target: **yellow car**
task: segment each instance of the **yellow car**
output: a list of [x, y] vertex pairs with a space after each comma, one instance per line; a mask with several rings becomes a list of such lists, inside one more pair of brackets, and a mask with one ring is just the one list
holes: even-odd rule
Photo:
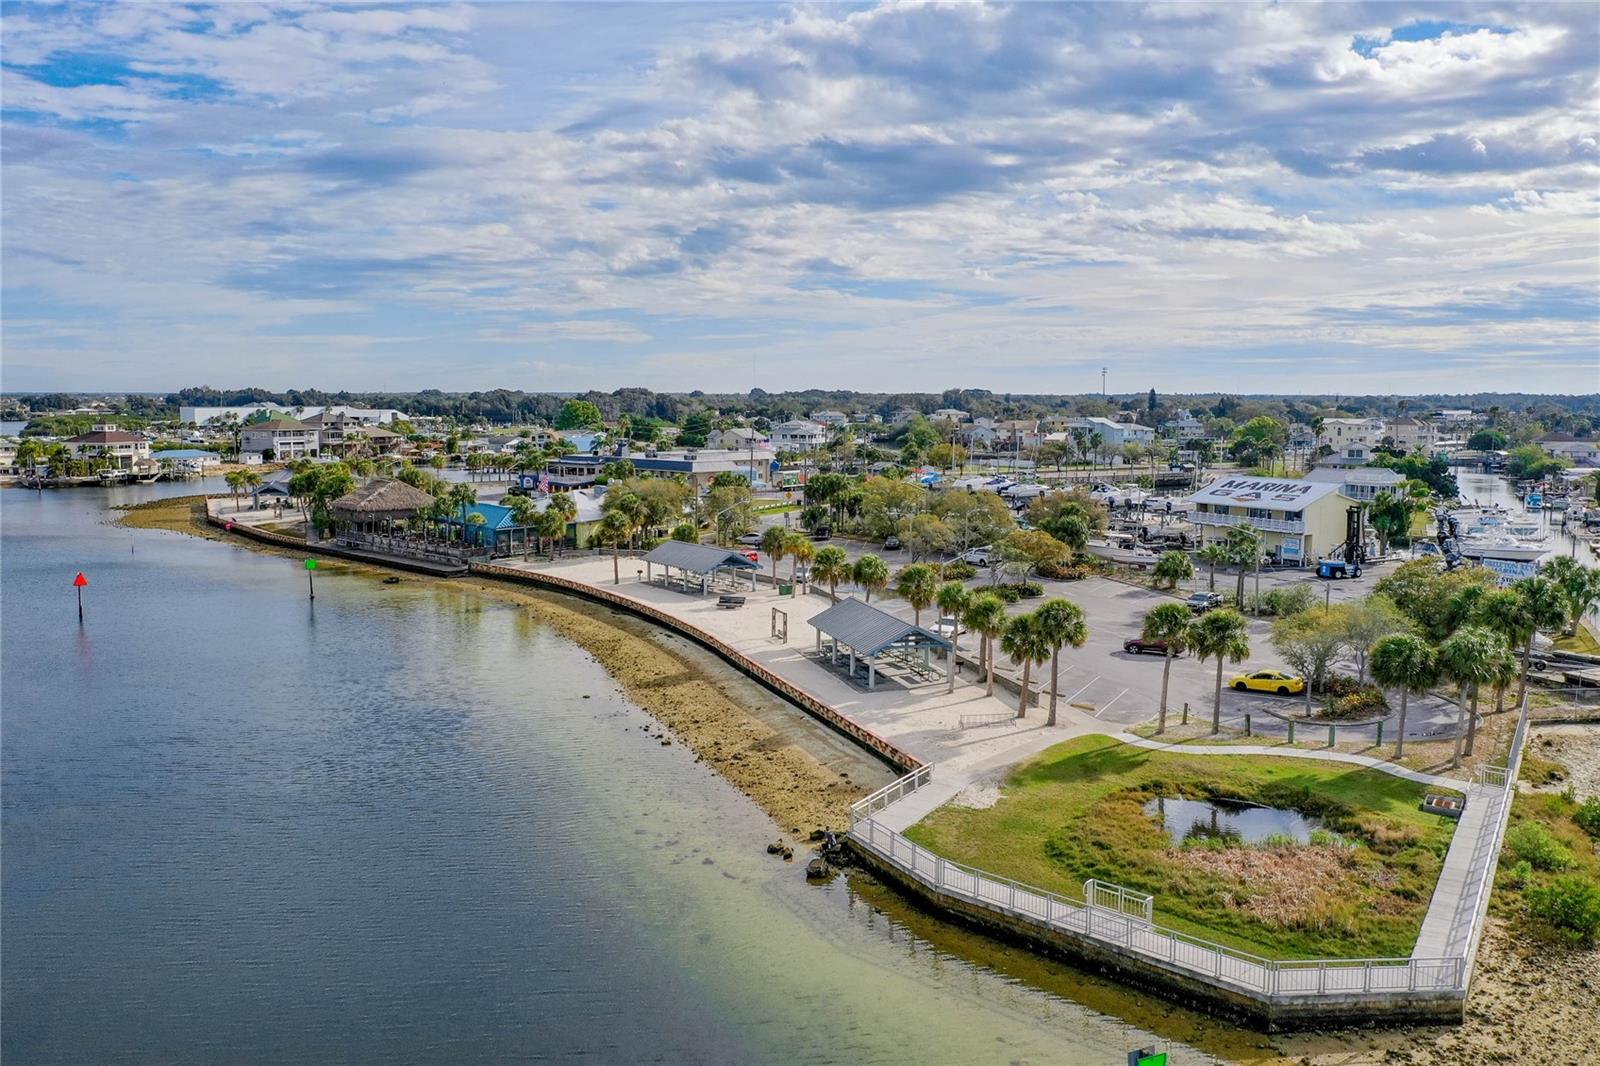
[[1298, 694], [1304, 691], [1305, 682], [1302, 678], [1279, 671], [1271, 670], [1262, 670], [1234, 676], [1229, 683], [1232, 688], [1242, 691], [1255, 691], [1273, 693], [1280, 695]]

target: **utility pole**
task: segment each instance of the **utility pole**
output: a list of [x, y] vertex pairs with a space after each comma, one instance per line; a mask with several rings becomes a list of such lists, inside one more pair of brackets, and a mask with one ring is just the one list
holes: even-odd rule
[[1102, 366], [1102, 397], [1105, 397], [1107, 393], [1106, 386], [1106, 380], [1107, 368]]

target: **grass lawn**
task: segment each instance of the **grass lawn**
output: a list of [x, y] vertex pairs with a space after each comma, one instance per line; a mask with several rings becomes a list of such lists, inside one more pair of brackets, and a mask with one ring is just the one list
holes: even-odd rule
[[[1455, 823], [1419, 810], [1425, 787], [1379, 771], [1294, 758], [1201, 756], [1138, 749], [1097, 734], [1052, 747], [1013, 771], [997, 804], [984, 810], [945, 805], [908, 831], [907, 837], [947, 857], [1078, 900], [1084, 879], [1097, 878], [1153, 894], [1157, 924], [1270, 957], [1399, 957], [1411, 953]], [[1218, 846], [1216, 841], [1173, 846], [1164, 828], [1142, 811], [1149, 798], [1181, 796], [1187, 799], [1227, 798], [1292, 809], [1319, 818], [1343, 843]]]

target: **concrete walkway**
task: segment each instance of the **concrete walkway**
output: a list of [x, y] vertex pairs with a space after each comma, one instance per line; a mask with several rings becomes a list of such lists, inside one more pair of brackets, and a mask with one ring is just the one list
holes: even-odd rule
[[1464, 791], [1468, 783], [1460, 779], [1428, 774], [1389, 762], [1362, 755], [1335, 751], [1299, 749], [1253, 745], [1212, 745], [1165, 743], [1127, 733], [1114, 733], [1114, 738], [1134, 746], [1155, 750], [1168, 750], [1193, 755], [1240, 755], [1300, 758], [1348, 764], [1376, 770], [1432, 787]]
[[1468, 788], [1466, 804], [1452, 839], [1412, 955], [1418, 958], [1465, 956], [1470, 947], [1482, 903], [1482, 892], [1492, 881], [1484, 872], [1497, 861], [1499, 828], [1513, 793], [1501, 788], [1474, 784]]

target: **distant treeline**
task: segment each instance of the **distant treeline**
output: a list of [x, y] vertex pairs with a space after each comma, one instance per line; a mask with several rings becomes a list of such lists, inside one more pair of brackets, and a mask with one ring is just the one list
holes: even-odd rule
[[[953, 389], [938, 393], [873, 393], [844, 390], [810, 390], [775, 393], [756, 388], [746, 393], [666, 393], [637, 388], [557, 394], [502, 389], [457, 393], [431, 389], [408, 393], [299, 390], [276, 391], [260, 388], [221, 389], [201, 386], [162, 396], [131, 394], [117, 397], [121, 412], [149, 419], [172, 418], [179, 405], [219, 406], [264, 402], [287, 408], [340, 404], [397, 409], [411, 415], [500, 424], [552, 423], [568, 399], [590, 400], [608, 420], [627, 416], [676, 423], [697, 412], [712, 411], [724, 416], [761, 417], [775, 423], [825, 409], [890, 418], [905, 408], [925, 414], [952, 407], [976, 417], [1027, 418], [1048, 414], [1109, 415], [1131, 409], [1147, 424], [1187, 411], [1199, 417], [1227, 418], [1238, 424], [1262, 414], [1288, 422], [1308, 422], [1314, 417], [1422, 415], [1436, 408], [1469, 408], [1559, 429], [1593, 428], [1600, 419], [1600, 395], [1538, 395], [1507, 393], [1342, 396], [1316, 395], [1159, 394], [1154, 390], [1105, 396], [1009, 393], [978, 389]], [[7, 396], [7, 400], [35, 413], [72, 410], [99, 396], [50, 393]]]

